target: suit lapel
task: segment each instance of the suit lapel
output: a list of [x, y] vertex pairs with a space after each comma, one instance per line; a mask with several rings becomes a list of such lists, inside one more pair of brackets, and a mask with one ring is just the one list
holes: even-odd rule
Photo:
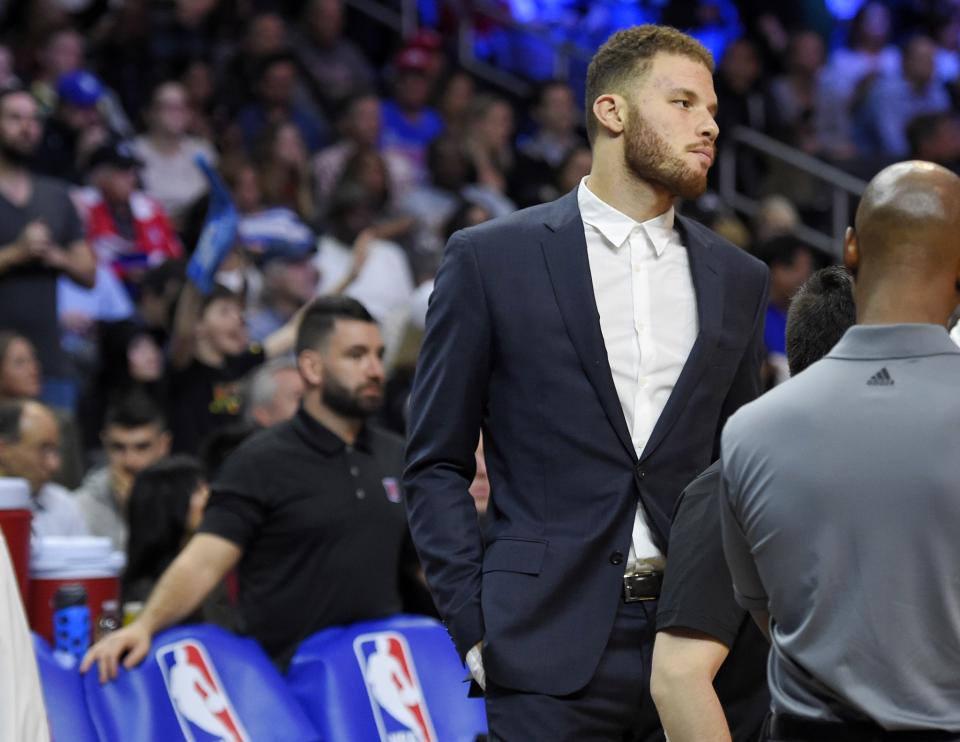
[[717, 259], [709, 242], [701, 238], [698, 230], [690, 229], [688, 220], [678, 216], [676, 222], [683, 244], [687, 247], [689, 262], [697, 303], [699, 331], [689, 356], [647, 443], [640, 457], [641, 461], [649, 457], [665, 437], [680, 415], [708, 366], [711, 354], [719, 338], [723, 312], [724, 293]]
[[583, 370], [594, 388], [603, 409], [621, 442], [633, 458], [635, 454], [619, 399], [617, 395], [601, 330], [590, 270], [583, 224], [580, 217], [576, 190], [556, 202], [552, 218], [545, 223], [553, 233], [546, 236], [541, 246], [560, 311], [568, 333], [579, 357]]

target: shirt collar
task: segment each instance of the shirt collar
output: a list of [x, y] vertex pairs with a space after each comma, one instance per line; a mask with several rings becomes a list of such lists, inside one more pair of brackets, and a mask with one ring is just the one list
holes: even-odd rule
[[[326, 427], [303, 408], [302, 403], [292, 422], [294, 428], [306, 443], [328, 455], [338, 454], [347, 447], [346, 442]], [[366, 451], [370, 452], [370, 442], [366, 425], [358, 434], [354, 447]]]
[[597, 229], [606, 240], [617, 250], [622, 246], [636, 227], [641, 227], [648, 237], [659, 257], [671, 242], [675, 242], [678, 238], [674, 229], [675, 211], [673, 206], [663, 213], [641, 223], [626, 215], [602, 200], [586, 186], [588, 175], [581, 180], [577, 194], [579, 208], [583, 222]]
[[960, 355], [960, 349], [951, 340], [944, 326], [928, 324], [895, 324], [893, 325], [855, 325], [848, 330], [828, 355], [832, 358], [852, 360], [861, 359], [872, 359], [876, 360], [950, 354]]

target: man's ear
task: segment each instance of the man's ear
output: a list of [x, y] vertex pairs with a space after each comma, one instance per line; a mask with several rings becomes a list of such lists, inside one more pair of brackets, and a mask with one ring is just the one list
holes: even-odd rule
[[844, 238], [843, 261], [844, 265], [847, 269], [855, 278], [857, 271], [859, 264], [859, 247], [855, 231], [853, 227], [847, 227]]
[[323, 379], [323, 366], [320, 353], [314, 350], [303, 350], [297, 357], [297, 363], [298, 369], [307, 386], [317, 387], [322, 385]]
[[622, 96], [608, 92], [597, 97], [593, 104], [592, 110], [599, 127], [606, 130], [612, 137], [623, 133], [626, 108], [626, 102]]

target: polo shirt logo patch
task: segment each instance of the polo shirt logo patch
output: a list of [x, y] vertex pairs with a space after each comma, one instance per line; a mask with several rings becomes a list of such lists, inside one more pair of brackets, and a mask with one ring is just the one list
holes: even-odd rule
[[384, 488], [387, 499], [391, 502], [396, 503], [400, 503], [402, 498], [401, 492], [398, 480], [395, 478], [389, 477], [382, 479], [382, 484]]
[[891, 386], [895, 383], [885, 366], [881, 370], [876, 373], [867, 381], [867, 385], [874, 386]]

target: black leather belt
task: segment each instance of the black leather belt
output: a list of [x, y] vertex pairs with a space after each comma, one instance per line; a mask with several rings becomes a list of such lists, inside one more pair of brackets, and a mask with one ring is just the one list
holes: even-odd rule
[[960, 742], [960, 734], [933, 730], [887, 731], [878, 725], [868, 722], [832, 722], [809, 720], [774, 714], [767, 720], [768, 732], [763, 738], [780, 742], [888, 742]]
[[663, 579], [663, 571], [644, 570], [623, 576], [623, 600], [627, 603], [655, 600], [659, 598]]

